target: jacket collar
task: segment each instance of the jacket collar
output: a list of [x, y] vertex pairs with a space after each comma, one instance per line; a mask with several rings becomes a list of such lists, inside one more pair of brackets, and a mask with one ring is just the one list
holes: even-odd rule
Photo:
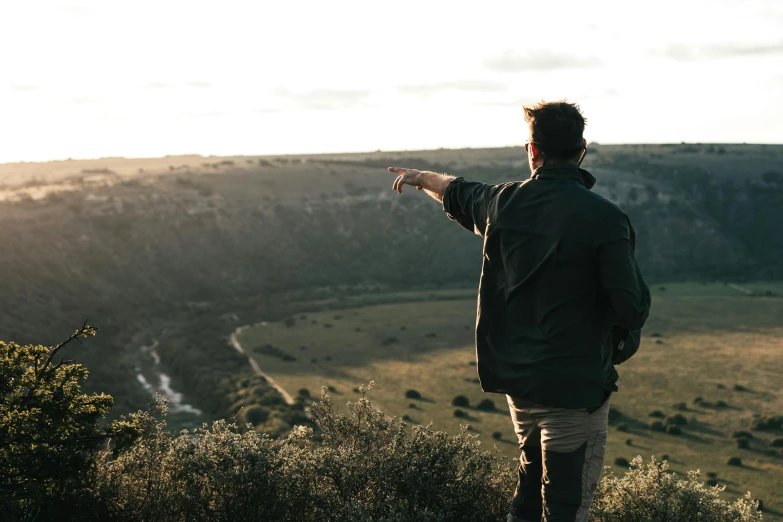
[[531, 175], [531, 178], [538, 179], [572, 179], [580, 183], [588, 189], [590, 189], [596, 184], [596, 178], [586, 170], [581, 168], [574, 164], [554, 164], [546, 165], [546, 164], [536, 169]]

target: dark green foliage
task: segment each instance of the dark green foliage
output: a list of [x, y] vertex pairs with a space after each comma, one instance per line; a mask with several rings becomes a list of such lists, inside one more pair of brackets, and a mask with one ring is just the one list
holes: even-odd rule
[[402, 416], [402, 420], [407, 421], [405, 422], [409, 422], [411, 421], [411, 417], [408, 415], [406, 414]]
[[82, 394], [82, 387], [89, 373], [85, 367], [59, 357], [61, 349], [73, 341], [96, 335], [96, 329], [86, 323], [64, 342], [51, 348], [0, 342], [0, 471], [0, 520], [69, 518], [88, 505], [89, 475], [96, 449], [110, 437], [114, 438], [115, 448], [122, 449], [140, 435], [139, 425], [133, 418], [116, 421], [105, 427], [99, 423], [111, 410], [113, 399], [105, 394]]
[[490, 399], [482, 399], [476, 406], [477, 409], [484, 411], [493, 411], [495, 410], [495, 406], [494, 402]]
[[739, 438], [746, 438], [750, 439], [754, 438], [753, 434], [751, 432], [743, 430], [739, 430], [741, 431], [736, 431], [732, 433], [731, 437], [736, 439]]
[[728, 458], [727, 463], [727, 465], [734, 466], [742, 466], [742, 461], [740, 457], [733, 456], [733, 457]]
[[709, 478], [715, 478], [718, 476], [717, 472], [707, 472], [706, 475]]
[[308, 389], [306, 388], [302, 388], [297, 391], [298, 395], [304, 397], [309, 398], [311, 395]]
[[625, 423], [621, 423], [617, 425], [616, 430], [622, 432], [627, 432], [629, 429], [628, 425]]
[[666, 427], [666, 432], [671, 435], [678, 435], [682, 434], [682, 430], [679, 426], [675, 425], [670, 425]]
[[715, 402], [715, 407], [718, 408], [727, 408], [728, 406], [728, 405], [725, 401], [721, 400], [719, 400]]
[[618, 457], [614, 459], [614, 463], [616, 466], [625, 467], [630, 467], [630, 463], [627, 458], [622, 457]]
[[697, 397], [693, 399], [693, 401], [694, 404], [699, 404], [703, 402], [703, 398], [700, 396]]
[[650, 425], [650, 429], [653, 431], [661, 432], [665, 432], [666, 431], [666, 427], [662, 421], [653, 421]]
[[466, 396], [462, 395], [456, 395], [452, 400], [452, 404], [453, 406], [464, 407], [468, 407], [469, 405], [469, 400]]
[[770, 445], [773, 447], [783, 447], [783, 437], [778, 437], [771, 440]]
[[673, 405], [673, 408], [680, 411], [686, 411], [687, 409], [687, 405], [685, 402], [681, 402]]
[[733, 390], [736, 391], [744, 392], [749, 390], [745, 387], [739, 384], [735, 384], [733, 387]]
[[496, 431], [492, 433], [492, 438], [497, 440], [501, 440], [502, 438], [502, 433], [497, 431]]
[[687, 419], [681, 414], [676, 414], [666, 418], [666, 425], [676, 425], [680, 426], [688, 423]]
[[405, 391], [405, 394], [406, 398], [417, 399], [421, 399], [421, 394], [416, 390], [412, 389]]
[[746, 438], [738, 438], [737, 440], [736, 438], [737, 448], [742, 449], [748, 449], [750, 446], [750, 440]]
[[661, 457], [662, 461], [668, 461], [670, 458], [671, 457], [667, 454], [663, 454]]
[[255, 405], [243, 409], [242, 414], [246, 422], [254, 426], [260, 425], [266, 421], [269, 417], [269, 410], [261, 406]]
[[650, 417], [659, 418], [665, 418], [666, 416], [662, 411], [658, 410], [653, 410], [649, 415]]
[[454, 417], [463, 418], [467, 416], [467, 413], [464, 411], [460, 409], [455, 409], [453, 413]]
[[623, 415], [618, 409], [610, 407], [608, 413], [608, 424], [612, 424], [621, 420], [625, 417]]
[[633, 445], [633, 440], [629, 438], [630, 439], [626, 439], [625, 442], [626, 445], [629, 446]]
[[783, 416], [764, 416], [757, 418], [753, 419], [751, 426], [751, 430], [764, 431], [770, 431], [779, 430], [783, 429]]

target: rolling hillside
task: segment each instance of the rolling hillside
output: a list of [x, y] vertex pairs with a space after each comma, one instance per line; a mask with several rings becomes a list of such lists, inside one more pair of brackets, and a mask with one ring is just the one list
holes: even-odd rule
[[[139, 375], [149, 383], [160, 374], [171, 378], [165, 384], [200, 412], [191, 421], [225, 416], [246, 398], [248, 385], [264, 387], [252, 377], [246, 359], [229, 346], [226, 339], [236, 327], [263, 318], [283, 317], [301, 300], [417, 288], [475, 287], [480, 267], [480, 241], [446, 219], [436, 203], [416, 192], [399, 196], [391, 190], [392, 177], [384, 169], [390, 165], [425, 168], [493, 182], [527, 178], [529, 172], [522, 148], [501, 148], [285, 157], [237, 158], [168, 157], [155, 160], [104, 160], [0, 165], [0, 285], [4, 296], [0, 317], [0, 338], [20, 342], [56, 342], [87, 318], [100, 327], [99, 341], [87, 347], [72, 347], [67, 355], [89, 365], [92, 387], [116, 396], [116, 414], [145, 406], [150, 396]], [[685, 145], [593, 146], [584, 166], [599, 179], [594, 189], [622, 205], [637, 229], [640, 265], [649, 281], [778, 279], [783, 277], [783, 236], [776, 231], [783, 218], [783, 145]]]

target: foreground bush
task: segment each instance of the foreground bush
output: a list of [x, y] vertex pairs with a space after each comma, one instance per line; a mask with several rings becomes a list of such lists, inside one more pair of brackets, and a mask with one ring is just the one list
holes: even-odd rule
[[590, 517], [590, 522], [662, 522], [698, 520], [708, 522], [744, 522], [759, 521], [763, 518], [757, 508], [757, 502], [751, 500], [750, 495], [731, 503], [721, 500], [720, 494], [726, 486], [707, 487], [699, 479], [699, 471], [689, 471], [687, 478], [680, 478], [669, 472], [667, 462], [658, 462], [653, 458], [646, 466], [638, 455], [631, 463], [631, 469], [621, 478], [617, 477], [607, 468], [605, 476], [599, 483]]
[[148, 429], [141, 442], [113, 459], [107, 449], [102, 455], [95, 477], [101, 519], [157, 521], [198, 520], [242, 521], [249, 520], [300, 521], [495, 521], [504, 518], [514, 486], [513, 469], [495, 454], [479, 451], [476, 437], [464, 432], [454, 437], [416, 425], [411, 431], [406, 424], [375, 409], [365, 395], [371, 382], [357, 402], [349, 404], [350, 416], [335, 413], [327, 388], [323, 388], [321, 401], [308, 409], [321, 430], [317, 437], [312, 428], [300, 426], [285, 439], [275, 441], [250, 429], [240, 434], [236, 426], [219, 421], [206, 428], [173, 436], [166, 432], [163, 423], [147, 417]]
[[[497, 452], [479, 451], [480, 441], [463, 426], [460, 435], [452, 436], [417, 425], [412, 427], [375, 409], [365, 394], [375, 383], [360, 388], [361, 398], [348, 404], [349, 416], [336, 413], [327, 387], [322, 388], [321, 400], [307, 409], [318, 428], [298, 426], [284, 438], [273, 439], [270, 435], [220, 420], [196, 430], [172, 434], [165, 427], [166, 403], [158, 396], [150, 411], [133, 413], [101, 427], [100, 422], [111, 406], [110, 396], [83, 394], [79, 391], [88, 373], [82, 366], [66, 361], [53, 362], [58, 349], [0, 343], [0, 520], [11, 522], [22, 520], [142, 521], [419, 522], [492, 522], [504, 519], [515, 484], [516, 467]], [[591, 515], [592, 522], [648, 522], [696, 519], [717, 522], [761, 520], [749, 498], [727, 504], [719, 499], [720, 488], [706, 488], [693, 472], [684, 481], [666, 472], [666, 464], [652, 463], [644, 469], [638, 456], [625, 478], [609, 475], [600, 482]], [[69, 340], [95, 335], [94, 329], [85, 324]], [[262, 407], [245, 418], [262, 420]]]

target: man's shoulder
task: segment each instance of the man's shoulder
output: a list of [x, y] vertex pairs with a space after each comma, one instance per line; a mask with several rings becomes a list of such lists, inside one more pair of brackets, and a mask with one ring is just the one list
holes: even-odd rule
[[627, 215], [618, 204], [591, 190], [585, 189], [581, 191], [582, 197], [586, 204], [590, 206], [590, 210], [605, 219], [616, 220], [625, 223], [628, 219]]

